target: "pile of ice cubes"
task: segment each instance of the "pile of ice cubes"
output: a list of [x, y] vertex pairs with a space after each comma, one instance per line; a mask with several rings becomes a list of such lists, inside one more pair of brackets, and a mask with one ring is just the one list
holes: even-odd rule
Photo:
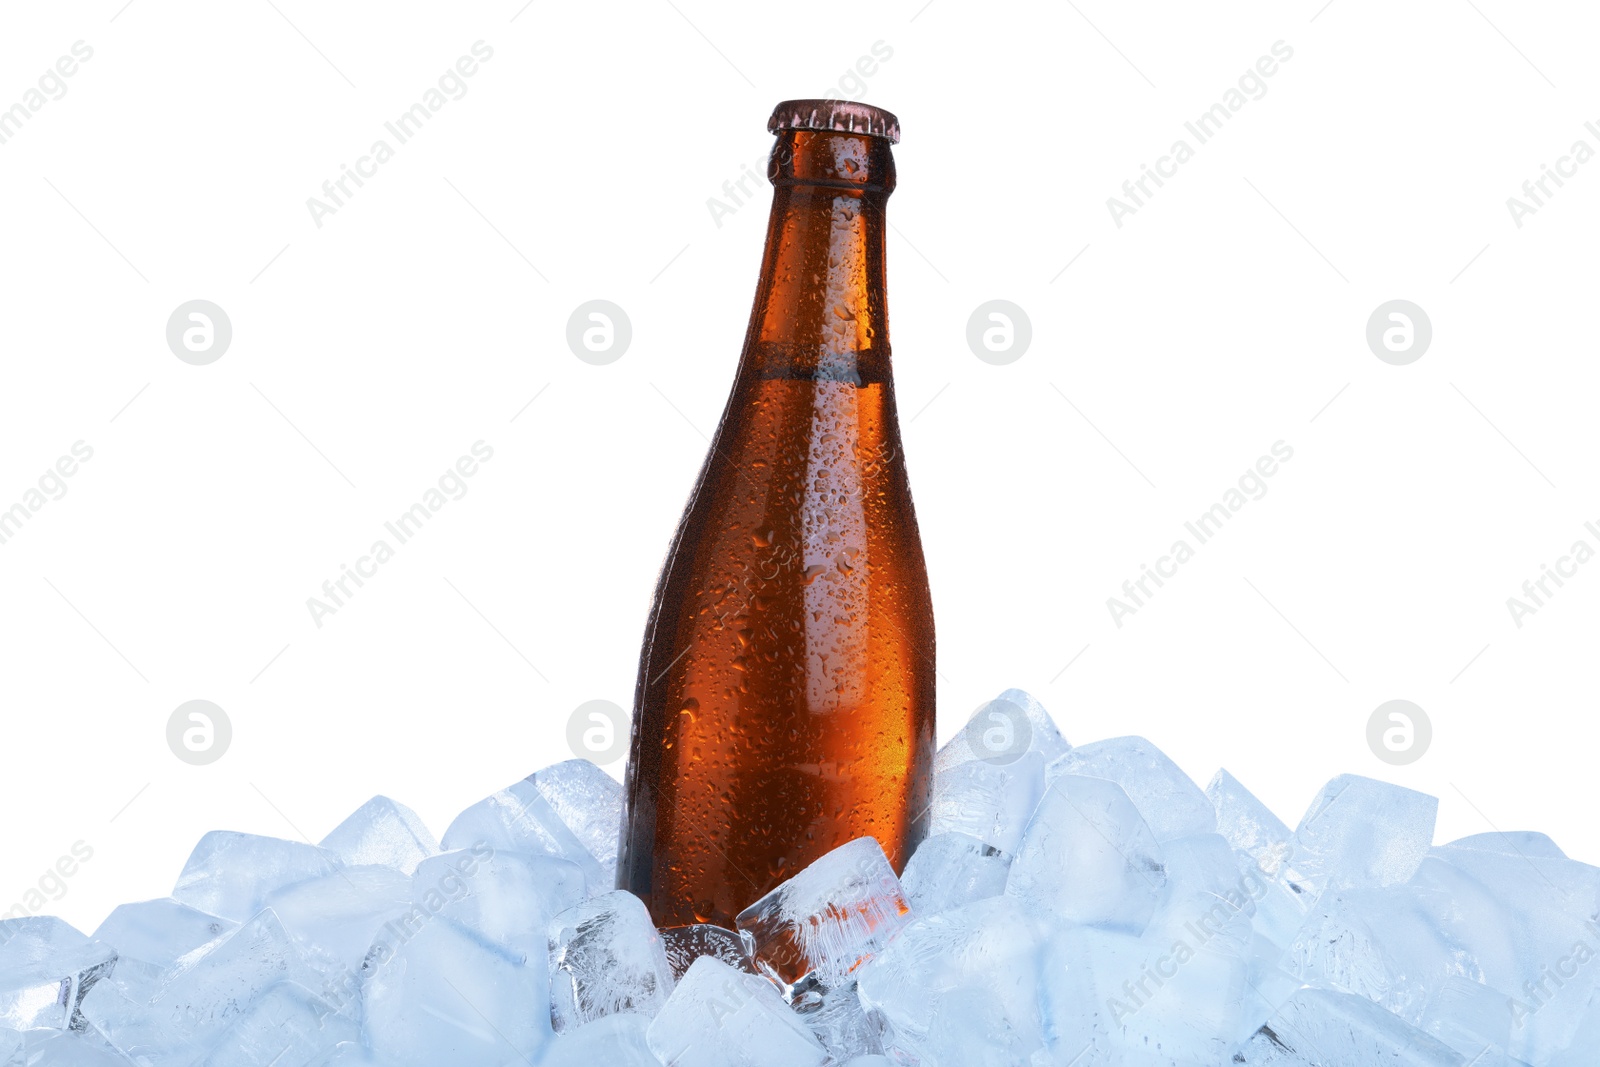
[[[840, 846], [741, 913], [736, 932], [705, 926], [658, 933], [639, 900], [613, 887], [621, 791], [603, 771], [581, 760], [551, 766], [465, 810], [438, 843], [409, 809], [376, 797], [316, 845], [220, 831], [201, 839], [169, 898], [119, 907], [91, 938], [48, 916], [0, 921], [0, 1067], [60, 1064], [156, 1067], [825, 1067], [1225, 1067], [1578, 1067], [1600, 1063], [1600, 869], [1569, 859], [1543, 834], [1493, 832], [1433, 848], [1434, 798], [1354, 775], [1330, 781], [1292, 832], [1224, 770], [1202, 791], [1150, 742], [1131, 736], [1071, 748], [1035, 699], [1013, 689], [938, 754], [932, 830], [899, 879], [870, 837]], [[983, 717], [1007, 726], [991, 751]]]

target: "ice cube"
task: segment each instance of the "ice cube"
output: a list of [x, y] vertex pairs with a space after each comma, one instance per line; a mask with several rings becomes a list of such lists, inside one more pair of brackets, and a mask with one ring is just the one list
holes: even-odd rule
[[[94, 1036], [67, 1032], [32, 1031], [26, 1036], [24, 1048], [9, 1064], [0, 1051], [0, 1067], [102, 1067], [127, 1067], [127, 1061]], [[4, 1049], [4, 1040], [0, 1038], [0, 1050]]]
[[965, 833], [947, 832], [925, 838], [908, 863], [901, 880], [913, 912], [920, 916], [933, 914], [977, 900], [1003, 894], [1010, 865], [1010, 856]]
[[735, 920], [757, 969], [787, 987], [810, 972], [826, 987], [842, 986], [860, 963], [869, 958], [910, 921], [910, 906], [900, 882], [876, 839], [864, 836], [835, 848], [749, 906]]
[[603, 1017], [560, 1036], [549, 1047], [539, 1067], [662, 1067], [647, 1043], [646, 1032], [650, 1022], [649, 1017], [633, 1013], [620, 1013]]
[[[313, 1059], [310, 1063], [310, 1067], [384, 1067], [379, 1061], [371, 1057], [358, 1041], [346, 1041], [338, 1043], [328, 1054]], [[508, 1067], [517, 1067], [517, 1061], [513, 1061]]]
[[83, 1002], [83, 1014], [93, 1029], [134, 1063], [165, 1067], [169, 1063], [189, 1064], [195, 1061], [227, 1027], [235, 1023], [257, 997], [280, 981], [291, 981], [316, 990], [328, 981], [323, 972], [310, 963], [271, 911], [264, 911], [234, 931], [180, 959], [177, 970], [162, 982], [148, 982], [143, 974], [131, 982], [119, 972], [95, 987]]
[[1051, 763], [1046, 770], [1047, 783], [1063, 775], [1099, 778], [1116, 783], [1128, 796], [1158, 842], [1189, 835], [1212, 832], [1216, 826], [1215, 808], [1200, 788], [1159, 749], [1143, 737], [1129, 736], [1100, 741], [1074, 748]]
[[357, 1025], [309, 990], [292, 982], [281, 982], [266, 990], [230, 1028], [219, 1037], [213, 1049], [201, 1062], [199, 1067], [303, 1067], [323, 1054], [331, 1053], [339, 1042], [358, 1039]]
[[866, 1055], [849, 1060], [843, 1067], [894, 1067], [893, 1063], [887, 1057], [880, 1055]]
[[449, 827], [441, 841], [445, 849], [466, 849], [482, 844], [500, 850], [552, 856], [573, 861], [583, 868], [591, 893], [613, 885], [621, 817], [621, 786], [588, 760], [569, 760], [535, 773], [463, 811]]
[[622, 786], [589, 759], [572, 759], [545, 768], [532, 776], [535, 786], [558, 816], [606, 871], [614, 872], [619, 847], [622, 807]]
[[[180, 970], [159, 992], [150, 1006], [151, 1017], [161, 1020], [201, 1046], [233, 1023], [259, 995], [281, 980], [320, 990], [325, 983], [325, 973], [308, 960], [271, 910], [261, 912]], [[106, 1034], [113, 1044], [122, 1047], [114, 1034]]]
[[409, 876], [421, 861], [439, 851], [438, 843], [419, 817], [410, 809], [386, 797], [376, 796], [364, 804], [323, 839], [320, 846], [332, 852], [347, 866], [379, 865], [396, 868]]
[[1021, 690], [1010, 689], [978, 708], [961, 731], [948, 741], [937, 753], [934, 768], [936, 775], [973, 760], [998, 765], [1009, 765], [1026, 753], [1038, 753], [1040, 766], [1047, 764], [1070, 749], [1047, 711], [1033, 696]]
[[15, 1030], [85, 1028], [79, 1008], [86, 994], [113, 969], [117, 958], [114, 947], [87, 937], [60, 919], [50, 916], [35, 916], [0, 921], [0, 1025]]
[[564, 1033], [599, 1018], [621, 1012], [634, 1012], [653, 1017], [668, 997], [675, 982], [663, 945], [644, 903], [628, 891], [616, 890], [589, 899], [555, 917], [547, 927], [552, 1010], [551, 1017], [556, 1033]]
[[1169, 840], [1161, 845], [1162, 857], [1166, 880], [1160, 911], [1186, 906], [1193, 901], [1200, 901], [1207, 909], [1219, 900], [1248, 918], [1254, 915], [1256, 901], [1264, 894], [1268, 877], [1239, 855], [1220, 834], [1204, 833]]
[[680, 979], [698, 957], [711, 956], [737, 969], [754, 973], [742, 940], [737, 932], [709, 924], [693, 924], [687, 926], [667, 928], [660, 931], [667, 958], [675, 979]]
[[1349, 889], [1403, 884], [1414, 874], [1431, 845], [1438, 802], [1434, 797], [1394, 785], [1354, 775], [1340, 775], [1322, 788], [1296, 829], [1286, 877], [1314, 897], [1329, 889]]
[[435, 915], [402, 944], [369, 955], [362, 981], [363, 1039], [379, 1061], [392, 1067], [438, 1067], [443, 1064], [487, 1064], [536, 1063], [551, 1038], [549, 1015], [542, 1007], [549, 1003], [549, 984], [543, 959], [532, 963], [511, 955], [451, 920]]
[[512, 852], [497, 852], [484, 844], [470, 849], [444, 853], [421, 862], [413, 878], [412, 898], [429, 913], [447, 916], [516, 955], [525, 955], [531, 960], [542, 960], [547, 952], [546, 927], [552, 918], [588, 897], [582, 869], [572, 862], [549, 856], [533, 856]]
[[1050, 936], [1045, 954], [1040, 1002], [1044, 1008], [1046, 1038], [1058, 1060], [1069, 1061], [1085, 1047], [1096, 1051], [1083, 1062], [1140, 1062], [1140, 1050], [1160, 1048], [1163, 1064], [1209, 1067], [1225, 1062], [1230, 1051], [1253, 1032], [1270, 1009], [1252, 986], [1250, 968], [1253, 939], [1247, 895], [1236, 889], [1231, 894], [1189, 893], [1166, 903], [1143, 934], [1084, 926], [1061, 927]]
[[803, 980], [790, 1004], [811, 1032], [822, 1044], [834, 1062], [841, 1062], [855, 1056], [883, 1052], [878, 1025], [870, 1020], [859, 1000], [856, 984], [853, 980], [843, 986], [830, 989], [808, 978]]
[[1448, 944], [1408, 886], [1379, 889], [1358, 889], [1324, 895], [1289, 948], [1286, 967], [1309, 985], [1365, 996], [1412, 1025], [1421, 1025], [1431, 990], [1439, 987], [1466, 961]]
[[1206, 795], [1214, 807], [1218, 832], [1236, 849], [1249, 855], [1263, 872], [1271, 876], [1277, 876], [1290, 851], [1292, 837], [1288, 827], [1225, 769], [1219, 769], [1207, 788]]
[[862, 1006], [886, 1025], [883, 1041], [906, 1057], [919, 1057], [928, 1051], [935, 1019], [947, 994], [949, 1004], [985, 989], [997, 998], [1010, 1031], [1022, 1034], [1038, 1034], [1037, 986], [1039, 931], [1016, 899], [1001, 895], [932, 916], [917, 918], [858, 972], [857, 993]]
[[[1439, 916], [1439, 921], [1450, 924], [1454, 939], [1469, 947], [1488, 984], [1504, 991], [1510, 999], [1512, 1026], [1509, 1052], [1527, 1062], [1540, 1064], [1568, 1046], [1600, 991], [1600, 967], [1593, 961], [1600, 956], [1600, 869], [1569, 859], [1536, 857], [1446, 846], [1433, 850], [1431, 857], [1465, 876], [1452, 880], [1440, 869], [1425, 861], [1414, 882], [1433, 877], [1462, 898], [1463, 903]], [[1483, 887], [1482, 894], [1473, 895], [1472, 884]], [[1435, 911], [1442, 904], [1435, 893]]]
[[7, 1027], [0, 1027], [0, 1067], [23, 1067], [24, 1038], [22, 1033]]
[[929, 1034], [917, 1047], [917, 1058], [925, 1065], [960, 1067], [1013, 1067], [1034, 1062], [1034, 1054], [1044, 1055], [1039, 1028], [1029, 1021], [1018, 1024], [1008, 1013], [1005, 1005], [992, 990], [981, 988], [944, 993], [937, 998]]
[[171, 970], [187, 954], [238, 928], [237, 922], [209, 914], [170, 898], [161, 898], [149, 901], [119, 905], [94, 933], [94, 938], [115, 947], [119, 958], [116, 974], [121, 977], [135, 960], [159, 971]]
[[[1594, 1067], [1596, 1051], [1600, 1046], [1600, 1003], [1592, 1004], [1570, 1045], [1566, 1049], [1549, 1060], [1547, 1067]], [[1493, 1063], [1486, 1067], [1503, 1067], [1502, 1063]]]
[[1382, 1064], [1386, 1067], [1466, 1067], [1466, 1058], [1435, 1039], [1411, 1027], [1364, 997], [1306, 987], [1294, 994], [1233, 1059], [1234, 1063], [1255, 1067], [1269, 1064], [1273, 1067], [1361, 1067]]
[[659, 1060], [674, 1067], [820, 1067], [828, 1059], [825, 1049], [767, 980], [737, 970], [709, 956], [697, 958], [647, 1029], [647, 1044]]
[[951, 832], [966, 833], [1009, 855], [1017, 850], [1028, 822], [1044, 791], [1045, 779], [1043, 755], [1031, 750], [1012, 762], [1003, 765], [977, 760], [963, 762], [935, 773], [929, 831], [935, 835]]
[[412, 879], [397, 869], [383, 866], [359, 866], [339, 869], [333, 873], [292, 884], [271, 894], [265, 903], [310, 957], [326, 956], [344, 971], [352, 974], [358, 971], [373, 941], [386, 926], [406, 915], [414, 907], [411, 897]]
[[[1510, 1067], [1506, 1049], [1510, 1045], [1511, 1022], [1510, 998], [1494, 988], [1458, 975], [1451, 975], [1430, 990], [1428, 1002], [1424, 1007], [1419, 1028], [1461, 1053], [1475, 1067]], [[1600, 1031], [1593, 1037], [1600, 1042]]]
[[190, 856], [171, 896], [201, 911], [243, 923], [258, 913], [270, 892], [296, 882], [328, 874], [342, 866], [334, 853], [309, 844], [228, 831], [212, 831], [203, 837]]
[[1119, 785], [1106, 779], [1062, 774], [1050, 786], [1036, 811], [1009, 872], [1006, 892], [1029, 907], [1041, 909], [1068, 921], [1125, 929], [1136, 934], [1145, 929], [1167, 882], [1162, 853], [1146, 823]]
[[91, 1031], [115, 1047], [124, 1058], [142, 1067], [165, 1067], [169, 1063], [191, 1064], [206, 1051], [203, 1047], [194, 1043], [162, 1014], [151, 1006], [151, 999], [159, 990], [159, 984], [141, 980], [130, 981], [118, 972], [96, 984], [82, 1002], [81, 1011]]
[[1539, 965], [1539, 950], [1530, 943], [1510, 902], [1504, 901], [1467, 872], [1439, 857], [1450, 853], [1437, 849], [1422, 863], [1408, 885], [1416, 902], [1450, 945], [1459, 965], [1458, 970], [1497, 989], [1515, 990], [1526, 971]]

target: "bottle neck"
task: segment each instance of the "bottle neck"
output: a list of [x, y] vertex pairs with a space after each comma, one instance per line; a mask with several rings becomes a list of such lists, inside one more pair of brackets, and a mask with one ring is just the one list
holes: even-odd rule
[[763, 377], [808, 378], [866, 383], [888, 381], [890, 370], [884, 259], [887, 198], [896, 184], [890, 142], [880, 137], [831, 131], [787, 130], [779, 132], [767, 173], [775, 188], [760, 279], [745, 351], [745, 367]]

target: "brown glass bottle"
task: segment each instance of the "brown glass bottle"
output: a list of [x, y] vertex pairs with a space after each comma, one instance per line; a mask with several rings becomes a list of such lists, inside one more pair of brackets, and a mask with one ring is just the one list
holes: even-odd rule
[[778, 135], [768, 170], [775, 190], [758, 288], [735, 384], [660, 577], [640, 656], [617, 885], [642, 897], [661, 928], [708, 923], [732, 928], [736, 913], [828, 851], [861, 835], [875, 836], [898, 872], [926, 832], [935, 726], [935, 640], [930, 596], [901, 446], [891, 374], [884, 277], [885, 203], [896, 182], [891, 146], [899, 137], [894, 115], [863, 105], [820, 100], [781, 103], [768, 125]]

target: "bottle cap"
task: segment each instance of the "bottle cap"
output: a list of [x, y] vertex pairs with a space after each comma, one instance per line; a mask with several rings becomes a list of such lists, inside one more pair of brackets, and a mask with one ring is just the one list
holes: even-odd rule
[[894, 144], [900, 141], [899, 121], [895, 115], [883, 109], [856, 102], [820, 99], [786, 100], [778, 104], [767, 124], [768, 131], [773, 133], [787, 129], [828, 130], [864, 134], [885, 138]]

